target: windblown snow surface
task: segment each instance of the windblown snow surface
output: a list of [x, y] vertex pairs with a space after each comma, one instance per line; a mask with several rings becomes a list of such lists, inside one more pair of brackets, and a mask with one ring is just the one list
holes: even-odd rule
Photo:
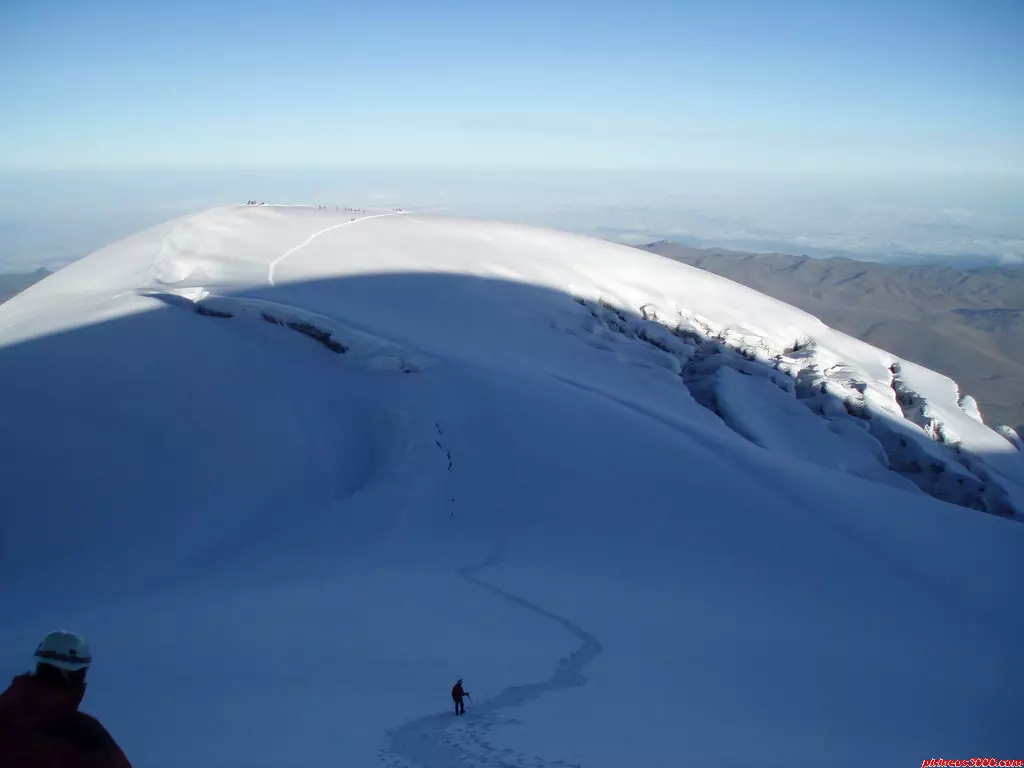
[[[92, 640], [95, 660], [85, 709], [103, 720], [138, 767], [333, 766], [544, 768], [627, 766], [919, 765], [924, 758], [1024, 757], [1022, 454], [1012, 435], [991, 431], [951, 380], [831, 330], [813, 317], [716, 276], [619, 245], [521, 226], [407, 214], [371, 215], [297, 207], [243, 206], [216, 209], [144, 231], [69, 266], [0, 307], [0, 603], [0, 672], [27, 670], [37, 638], [54, 627], [74, 628]], [[466, 718], [453, 716], [448, 690], [459, 676], [473, 696]]]

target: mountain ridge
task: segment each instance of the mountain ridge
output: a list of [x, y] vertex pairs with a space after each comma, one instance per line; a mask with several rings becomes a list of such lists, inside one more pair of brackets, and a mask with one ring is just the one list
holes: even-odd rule
[[856, 261], [843, 258], [820, 259], [782, 254], [755, 254], [716, 249], [698, 249], [662, 240], [640, 248], [718, 274], [810, 311], [834, 327], [949, 375], [963, 385], [964, 391], [977, 397], [987, 421], [1019, 428], [1024, 424], [1024, 313], [1024, 266], [984, 267], [966, 271], [940, 265], [907, 267]]
[[53, 273], [49, 270], [41, 267], [30, 273], [0, 273], [0, 303], [4, 302]]
[[[933, 753], [1012, 752], [1017, 743], [1021, 666], [1016, 566], [1024, 549], [1024, 527], [996, 507], [1013, 490], [1023, 453], [979, 422], [950, 379], [832, 330], [808, 313], [692, 267], [607, 242], [524, 226], [413, 214], [366, 217], [302, 208], [232, 206], [170, 221], [97, 251], [0, 306], [0, 393], [10, 405], [0, 422], [5, 474], [0, 489], [0, 599], [12, 610], [0, 631], [3, 647], [35, 647], [39, 626], [70, 625], [89, 637], [98, 660], [87, 703], [138, 763], [216, 768], [272, 763], [437, 768], [472, 762], [502, 768], [752, 762], [780, 752], [804, 764], [862, 765], [883, 753], [905, 763]], [[466, 718], [446, 714], [449, 686], [460, 677], [474, 696]], [[649, 706], [625, 708], [639, 681]], [[0, 673], [18, 671], [18, 659], [3, 657]]]

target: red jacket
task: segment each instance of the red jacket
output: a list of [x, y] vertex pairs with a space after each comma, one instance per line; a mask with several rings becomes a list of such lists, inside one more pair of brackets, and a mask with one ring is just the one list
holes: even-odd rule
[[453, 699], [458, 700], [462, 699], [466, 694], [461, 683], [457, 683], [452, 690], [452, 695]]
[[71, 691], [50, 685], [30, 675], [15, 677], [9, 688], [0, 697], [0, 768], [131, 768], [129, 761], [104, 727], [94, 718], [78, 711], [81, 696]]

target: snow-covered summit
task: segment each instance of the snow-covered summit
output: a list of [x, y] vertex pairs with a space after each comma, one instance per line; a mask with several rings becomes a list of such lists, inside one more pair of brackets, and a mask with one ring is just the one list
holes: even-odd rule
[[[244, 206], [218, 209], [169, 223], [116, 244], [62, 271], [4, 312], [5, 343], [171, 305], [223, 317], [250, 317], [319, 330], [369, 365], [414, 369], [430, 358], [456, 358], [473, 364], [541, 373], [680, 418], [688, 393], [720, 416], [735, 432], [768, 449], [902, 487], [904, 477], [938, 498], [1003, 514], [1024, 510], [1024, 456], [1006, 436], [985, 426], [972, 397], [960, 397], [954, 381], [830, 329], [812, 316], [715, 275], [606, 242], [515, 225], [393, 213], [362, 213], [293, 207]], [[803, 420], [812, 434], [796, 433], [786, 419], [773, 422], [773, 404], [792, 412], [777, 396], [760, 397], [764, 384], [729, 379], [723, 369], [772, 383], [822, 419]], [[362, 286], [374, 275], [455, 275], [472, 289], [420, 291], [394, 290], [395, 277], [368, 291]], [[652, 370], [641, 394], [634, 392], [638, 366]], [[821, 447], [822, 440], [834, 445], [842, 459]], [[862, 457], [851, 461], [851, 441]]]
[[[1021, 629], [1012, 567], [1024, 551], [1024, 528], [1012, 519], [1024, 510], [1024, 456], [1010, 436], [986, 427], [972, 399], [947, 378], [830, 329], [811, 315], [709, 273], [616, 244], [524, 226], [392, 212], [373, 213], [262, 205], [219, 208], [149, 229], [74, 263], [0, 307], [0, 390], [4, 398], [0, 594], [19, 618], [0, 632], [5, 649], [30, 643], [42, 622], [73, 623], [111, 656], [89, 693], [131, 756], [148, 765], [337, 764], [339, 751], [359, 765], [679, 765], [683, 756], [729, 764], [785, 753], [797, 764], [860, 762], [888, 753], [898, 760], [1012, 749], [1021, 663], [1010, 633]], [[443, 713], [445, 689], [459, 676], [478, 699], [477, 713], [454, 725]], [[156, 662], [129, 644], [140, 628], [153, 637], [176, 637]], [[655, 706], [622, 712], [638, 681]], [[986, 567], [951, 572], [944, 562], [951, 550]], [[159, 685], [162, 698], [153, 711], [131, 707]], [[177, 722], [175, 733], [156, 737], [151, 717]], [[231, 663], [210, 649], [231, 647]]]

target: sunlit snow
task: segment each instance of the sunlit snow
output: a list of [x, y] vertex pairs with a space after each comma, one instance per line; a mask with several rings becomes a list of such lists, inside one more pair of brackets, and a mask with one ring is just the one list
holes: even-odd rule
[[[954, 381], [827, 328], [810, 315], [711, 274], [624, 246], [525, 226], [404, 213], [235, 205], [172, 221], [121, 241], [61, 270], [0, 308], [0, 467], [1, 672], [23, 672], [42, 632], [65, 626], [88, 636], [96, 658], [84, 709], [101, 718], [137, 766], [459, 766], [914, 765], [929, 757], [1020, 756], [1024, 697], [1019, 574], [1024, 550], [1024, 457], [1014, 436], [990, 430]], [[465, 719], [452, 715], [448, 691], [460, 676], [473, 697]]]

